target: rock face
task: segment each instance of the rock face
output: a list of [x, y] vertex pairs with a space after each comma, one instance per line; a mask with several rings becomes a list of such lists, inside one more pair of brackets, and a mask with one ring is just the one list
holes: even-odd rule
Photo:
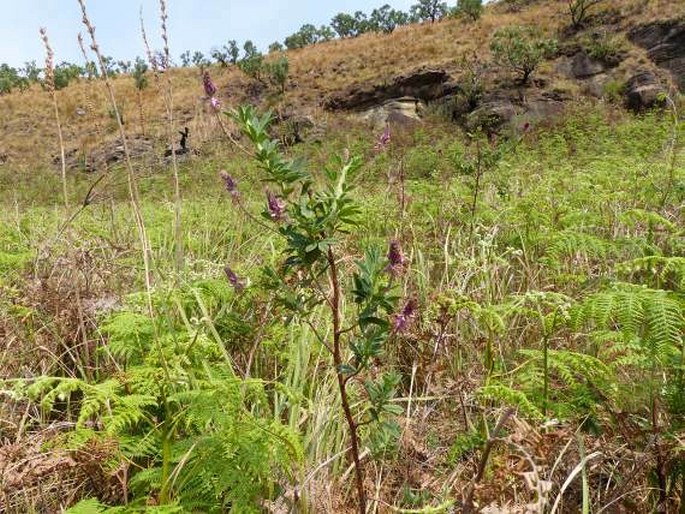
[[382, 105], [371, 108], [364, 112], [363, 116], [374, 124], [378, 128], [388, 123], [405, 127], [415, 125], [419, 120], [419, 112], [424, 107], [424, 103], [417, 98], [411, 97], [403, 97], [384, 102]]
[[512, 121], [519, 111], [511, 100], [505, 98], [488, 100], [483, 103], [466, 117], [466, 128], [471, 131], [480, 129], [489, 134], [495, 132], [504, 125]]
[[605, 72], [607, 68], [606, 64], [600, 61], [593, 59], [589, 56], [584, 51], [580, 51], [571, 58], [570, 65], [570, 76], [576, 79], [586, 79]]
[[637, 27], [629, 33], [629, 37], [632, 42], [646, 49], [649, 57], [655, 64], [670, 71], [674, 80], [681, 91], [685, 91], [685, 20], [678, 21], [664, 21], [651, 23]]
[[[121, 140], [117, 139], [92, 150], [85, 152], [80, 148], [75, 148], [66, 151], [65, 155], [66, 165], [67, 169], [84, 171], [89, 173], [105, 169], [124, 161], [125, 157], [124, 149]], [[137, 160], [145, 159], [155, 163], [156, 161], [154, 154], [154, 143], [152, 139], [139, 136], [128, 139], [129, 152], [132, 159]], [[60, 155], [53, 158], [53, 163], [56, 167], [61, 165]]]
[[423, 68], [394, 78], [388, 82], [380, 84], [376, 83], [357, 84], [332, 95], [324, 101], [324, 108], [331, 111], [344, 110], [362, 111], [380, 105], [389, 100], [406, 97], [410, 97], [425, 101], [440, 98], [449, 93], [451, 89], [449, 73], [442, 69], [427, 69]]
[[275, 122], [270, 131], [271, 136], [279, 140], [286, 146], [291, 146], [308, 141], [322, 141], [325, 134], [325, 124], [308, 115], [298, 113], [294, 111], [288, 111], [279, 115], [275, 118]]
[[660, 104], [660, 95], [667, 92], [657, 77], [652, 72], [646, 71], [640, 71], [629, 79], [626, 85], [625, 94], [625, 103], [627, 108], [638, 113], [652, 108]]

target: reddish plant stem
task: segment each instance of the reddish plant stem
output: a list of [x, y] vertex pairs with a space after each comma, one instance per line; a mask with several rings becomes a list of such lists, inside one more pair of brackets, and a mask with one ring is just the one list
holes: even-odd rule
[[366, 513], [366, 497], [363, 484], [364, 478], [363, 469], [361, 463], [357, 430], [358, 426], [353, 417], [350, 407], [346, 387], [346, 378], [341, 369], [343, 362], [341, 348], [341, 337], [343, 332], [341, 328], [340, 299], [340, 288], [335, 257], [333, 251], [329, 248], [327, 257], [331, 282], [333, 291], [330, 306], [333, 318], [333, 356], [344, 415], [349, 428], [351, 444], [351, 452], [355, 468], [356, 484], [358, 495], [358, 512], [362, 514]]

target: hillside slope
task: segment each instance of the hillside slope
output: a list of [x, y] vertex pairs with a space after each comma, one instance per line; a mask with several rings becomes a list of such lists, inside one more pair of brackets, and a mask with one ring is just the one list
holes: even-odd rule
[[[254, 83], [234, 66], [223, 68], [212, 67], [210, 71], [219, 88], [219, 98], [226, 107], [251, 102], [326, 120], [327, 114], [321, 109], [331, 96], [386, 84], [419, 68], [443, 70], [457, 86], [469, 71], [464, 69], [464, 57], [482, 67], [485, 95], [520, 97], [551, 93], [564, 100], [578, 101], [584, 97], [608, 98], [616, 94], [629, 78], [639, 71], [653, 70], [665, 86], [685, 80], [682, 50], [677, 51], [680, 40], [673, 41], [672, 74], [654, 63], [659, 61], [659, 47], [651, 54], [637, 43], [646, 42], [657, 48], [664, 37], [650, 27], [671, 21], [684, 33], [685, 3], [665, 0], [612, 0], [599, 4], [588, 27], [578, 33], [569, 30], [569, 19], [565, 2], [535, 1], [518, 3], [505, 1], [488, 6], [482, 18], [474, 23], [459, 19], [401, 27], [389, 35], [365, 34], [357, 38], [327, 42], [286, 53], [291, 71], [284, 96], [277, 95]], [[59, 154], [48, 93], [35, 89], [0, 97], [0, 166], [13, 172], [50, 165]], [[68, 153], [85, 160], [88, 153], [111, 147], [117, 133], [102, 83], [82, 80], [57, 94]], [[490, 63], [489, 41], [497, 29], [509, 25], [534, 25], [559, 41], [559, 56], [539, 67], [533, 87], [522, 89], [514, 84], [512, 74]], [[122, 76], [113, 81], [130, 137], [145, 134], [153, 138], [140, 150], [166, 145], [163, 94], [165, 79], [154, 80], [152, 86], [142, 92], [143, 127], [140, 123], [139, 100], [131, 78]], [[169, 72], [173, 82], [176, 126], [191, 126], [193, 143], [197, 147], [216, 136], [217, 128], [203, 100], [199, 69], [174, 69]], [[600, 65], [601, 75], [587, 80], [576, 80], [571, 69], [574, 53], [593, 51], [604, 52], [603, 57], [613, 61], [610, 66]], [[633, 36], [642, 27], [647, 39]], [[79, 159], [73, 158], [70, 163], [74, 169]], [[581, 66], [594, 66], [598, 64], [581, 62]]]

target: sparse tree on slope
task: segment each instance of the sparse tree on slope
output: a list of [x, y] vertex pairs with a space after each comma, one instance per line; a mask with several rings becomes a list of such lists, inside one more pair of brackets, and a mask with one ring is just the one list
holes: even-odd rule
[[523, 84], [527, 83], [531, 75], [542, 60], [551, 56], [557, 50], [557, 41], [544, 38], [536, 28], [527, 26], [510, 26], [497, 31], [491, 40], [490, 47], [494, 59], [497, 64], [511, 69], [519, 74]]
[[429, 21], [432, 23], [439, 20], [445, 16], [448, 11], [447, 4], [439, 0], [419, 0], [419, 2], [411, 7], [411, 17], [417, 21]]

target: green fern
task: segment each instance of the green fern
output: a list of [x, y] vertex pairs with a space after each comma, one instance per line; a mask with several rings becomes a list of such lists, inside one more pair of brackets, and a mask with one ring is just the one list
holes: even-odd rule
[[516, 407], [522, 412], [529, 417], [538, 420], [544, 419], [542, 412], [529, 398], [524, 392], [500, 383], [494, 383], [481, 387], [478, 391], [478, 396], [486, 400]]
[[[200, 512], [260, 512], [260, 500], [274, 496], [280, 481], [292, 481], [304, 457], [298, 435], [270, 416], [269, 399], [262, 380], [238, 380], [224, 349], [208, 326], [187, 323], [187, 313], [200, 308], [220, 309], [216, 296], [223, 302], [225, 291], [207, 282], [202, 298], [178, 304], [178, 325], [169, 324], [173, 317], [167, 317], [156, 326], [152, 320], [134, 311], [123, 311], [114, 314], [103, 323], [103, 331], [107, 336], [109, 349], [122, 365], [122, 371], [99, 383], [90, 383], [74, 378], [43, 377], [29, 385], [21, 384], [16, 389], [17, 393], [35, 399], [47, 414], [65, 402], [69, 407], [67, 414], [77, 419], [77, 431], [68, 439], [71, 447], [78, 447], [93, 438], [115, 438], [119, 444], [120, 458], [133, 462], [138, 470], [131, 478], [130, 485], [134, 498], [143, 499], [154, 496], [173, 512], [177, 509]], [[86, 502], [77, 507], [98, 512], [96, 502]]]
[[613, 289], [595, 294], [588, 298], [573, 311], [572, 318], [575, 328], [586, 326], [592, 331], [616, 330], [623, 341], [638, 340], [643, 348], [650, 354], [655, 364], [664, 365], [676, 358], [682, 352], [685, 323], [683, 300], [681, 296], [665, 291], [627, 284], [617, 284]]
[[645, 282], [648, 280], [657, 287], [666, 288], [675, 291], [685, 291], [685, 257], [675, 256], [668, 257], [656, 255], [652, 255], [631, 260], [618, 265], [617, 270], [631, 277], [641, 277]]

